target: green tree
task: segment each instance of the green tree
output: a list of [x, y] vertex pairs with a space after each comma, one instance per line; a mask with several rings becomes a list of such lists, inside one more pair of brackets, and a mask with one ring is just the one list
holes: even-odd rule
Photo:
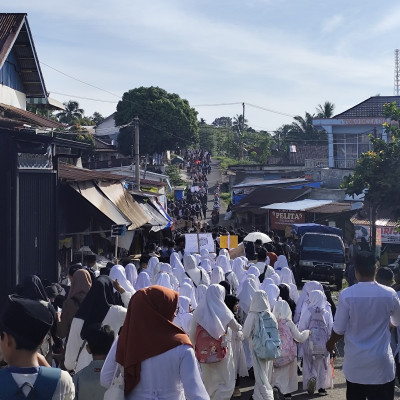
[[[140, 154], [150, 154], [154, 152], [162, 152], [169, 149], [175, 149], [178, 147], [186, 147], [198, 143], [198, 130], [197, 113], [195, 109], [190, 107], [188, 101], [179, 97], [179, 95], [170, 93], [158, 87], [140, 87], [124, 93], [121, 101], [119, 101], [115, 115], [115, 121], [117, 126], [131, 124], [134, 118], [138, 115], [140, 122]], [[118, 137], [119, 149], [122, 153], [127, 155], [131, 153], [132, 136], [133, 130], [131, 126], [126, 127], [128, 128], [121, 129]]]
[[223, 117], [225, 116], [217, 118], [211, 124], [217, 127], [223, 127], [228, 128], [232, 127], [232, 118], [230, 117]]
[[334, 104], [328, 101], [326, 101], [322, 104], [323, 105], [319, 104], [316, 109], [317, 113], [317, 118], [325, 119], [333, 117], [335, 106]]
[[103, 122], [105, 118], [104, 119], [103, 115], [98, 112], [94, 112], [92, 116], [90, 118], [94, 123], [97, 127], [99, 125]]
[[380, 138], [374, 137], [371, 133], [370, 138], [372, 149], [362, 154], [358, 160], [353, 175], [345, 177], [342, 183], [342, 187], [346, 189], [347, 194], [351, 195], [365, 193], [365, 198], [371, 205], [372, 230], [371, 235], [371, 240], [372, 250], [375, 251], [376, 239], [376, 220], [377, 212], [380, 208], [389, 209], [395, 218], [399, 218], [400, 214], [400, 129], [398, 125], [400, 118], [400, 112], [395, 102], [384, 105], [384, 113], [385, 117], [390, 119], [390, 123], [383, 124], [390, 140], [386, 142]]
[[75, 123], [84, 117], [84, 110], [80, 108], [79, 107], [79, 103], [76, 101], [69, 100], [71, 101], [65, 102], [63, 103], [66, 109], [60, 112], [56, 115], [59, 121], [59, 122], [71, 125]]
[[218, 128], [215, 127], [211, 125], [199, 125], [199, 144], [201, 148], [206, 149], [212, 152], [213, 153], [215, 149], [216, 138], [217, 134]]

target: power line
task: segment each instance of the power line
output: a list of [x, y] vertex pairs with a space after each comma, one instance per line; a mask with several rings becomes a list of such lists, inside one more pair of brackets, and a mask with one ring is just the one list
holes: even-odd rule
[[74, 95], [57, 92], [54, 92], [54, 91], [50, 93], [52, 93], [65, 96], [72, 98], [85, 99], [83, 100], [95, 101], [100, 102], [111, 103], [115, 104], [119, 102], [118, 101], [104, 100], [91, 98]]
[[251, 107], [259, 109], [270, 112], [286, 116], [293, 118], [294, 118], [294, 115], [293, 115], [286, 113], [274, 110], [259, 106], [248, 103], [244, 103], [247, 105]]

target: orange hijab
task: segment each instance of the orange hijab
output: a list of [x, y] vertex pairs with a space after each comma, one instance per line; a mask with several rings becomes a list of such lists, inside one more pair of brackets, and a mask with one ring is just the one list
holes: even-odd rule
[[124, 367], [125, 385], [125, 395], [129, 394], [140, 381], [141, 362], [147, 359], [163, 353], [182, 344], [192, 345], [186, 333], [182, 330], [172, 323], [178, 303], [179, 293], [161, 286], [154, 285], [148, 288], [137, 291], [131, 299], [127, 311], [127, 315], [118, 340], [116, 356], [116, 361]]

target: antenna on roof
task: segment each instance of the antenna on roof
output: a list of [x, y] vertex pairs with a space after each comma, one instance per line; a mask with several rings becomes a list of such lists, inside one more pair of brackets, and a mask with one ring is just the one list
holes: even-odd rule
[[399, 60], [399, 49], [395, 49], [394, 54], [395, 69], [394, 74], [394, 95], [400, 96], [400, 79]]

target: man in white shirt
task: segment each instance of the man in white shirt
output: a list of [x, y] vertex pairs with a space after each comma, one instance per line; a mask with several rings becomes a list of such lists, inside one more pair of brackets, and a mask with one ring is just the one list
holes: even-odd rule
[[357, 254], [355, 266], [355, 272], [358, 283], [342, 291], [340, 295], [331, 336], [327, 343], [327, 349], [332, 353], [336, 343], [344, 335], [345, 351], [343, 370], [347, 384], [347, 392], [346, 396], [348, 400], [358, 399], [379, 400], [394, 399], [395, 364], [390, 345], [390, 323], [395, 326], [400, 326], [400, 302], [394, 290], [379, 284], [375, 280], [375, 273], [376, 269], [374, 257], [371, 253], [362, 251]]
[[261, 247], [257, 252], [257, 263], [254, 265], [258, 268], [260, 272], [259, 280], [260, 280], [261, 284], [266, 276], [267, 277], [271, 275], [275, 272], [273, 268], [273, 267], [270, 266], [266, 264], [267, 254], [267, 250], [263, 247]]

